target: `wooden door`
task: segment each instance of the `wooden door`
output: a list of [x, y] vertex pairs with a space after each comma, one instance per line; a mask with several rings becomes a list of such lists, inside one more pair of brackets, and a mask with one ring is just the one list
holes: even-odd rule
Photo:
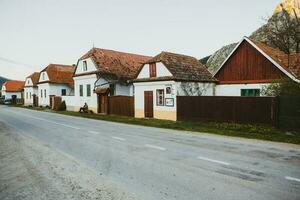
[[17, 96], [16, 95], [12, 95], [12, 97], [11, 101], [14, 106], [17, 102]]
[[105, 113], [106, 115], [107, 111], [107, 104], [108, 102], [107, 97], [108, 99], [107, 95], [98, 95], [98, 112], [101, 113]]
[[153, 91], [145, 91], [144, 94], [144, 110], [145, 118], [153, 118]]

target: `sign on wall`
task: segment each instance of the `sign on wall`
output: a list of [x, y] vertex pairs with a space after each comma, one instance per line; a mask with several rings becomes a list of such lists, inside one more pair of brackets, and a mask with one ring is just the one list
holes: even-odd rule
[[173, 107], [174, 105], [174, 98], [165, 98], [165, 105], [168, 106]]

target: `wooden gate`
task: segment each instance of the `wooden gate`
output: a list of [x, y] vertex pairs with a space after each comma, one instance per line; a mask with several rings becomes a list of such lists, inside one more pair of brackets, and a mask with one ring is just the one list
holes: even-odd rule
[[153, 118], [153, 91], [144, 91], [144, 110], [145, 118]]
[[107, 107], [108, 101], [108, 97], [107, 95], [99, 94], [98, 97], [98, 113], [108, 114], [107, 113]]
[[109, 96], [108, 99], [108, 114], [109, 114], [134, 117], [134, 97], [130, 96]]
[[35, 94], [33, 94], [33, 106], [36, 107], [38, 106], [38, 96]]

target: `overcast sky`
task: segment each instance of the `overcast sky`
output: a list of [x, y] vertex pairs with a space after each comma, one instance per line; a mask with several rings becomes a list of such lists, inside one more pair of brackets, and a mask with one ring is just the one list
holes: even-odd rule
[[271, 15], [276, 5], [281, 0], [167, 0], [33, 0], [0, 0], [0, 75], [13, 79], [23, 79], [35, 71], [39, 71], [51, 63], [71, 64], [76, 63], [78, 58], [93, 46], [103, 48], [153, 56], [163, 51], [168, 51], [190, 55], [199, 58], [209, 55], [224, 45], [239, 41], [244, 35], [248, 35], [261, 26], [263, 22], [262, 18]]

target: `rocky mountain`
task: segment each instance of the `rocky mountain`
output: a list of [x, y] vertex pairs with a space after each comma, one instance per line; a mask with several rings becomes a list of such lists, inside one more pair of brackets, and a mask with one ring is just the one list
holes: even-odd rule
[[[266, 35], [266, 32], [272, 25], [271, 21], [273, 20], [280, 15], [281, 15], [282, 11], [282, 7], [285, 9], [292, 18], [296, 18], [295, 17], [294, 9], [298, 18], [300, 15], [300, 0], [283, 0], [282, 2], [277, 5], [276, 6], [273, 14], [270, 18], [267, 23], [252, 33], [249, 37], [252, 39], [264, 42], [269, 44], [270, 46], [268, 39]], [[208, 58], [202, 59], [199, 61], [201, 62], [207, 66], [208, 70], [212, 73], [214, 73], [232, 51], [238, 43], [234, 43], [225, 46], [218, 50]], [[294, 49], [291, 50], [294, 51]]]
[[10, 80], [1, 76], [0, 77], [0, 90], [1, 90], [3, 83], [7, 81], [8, 80]]

